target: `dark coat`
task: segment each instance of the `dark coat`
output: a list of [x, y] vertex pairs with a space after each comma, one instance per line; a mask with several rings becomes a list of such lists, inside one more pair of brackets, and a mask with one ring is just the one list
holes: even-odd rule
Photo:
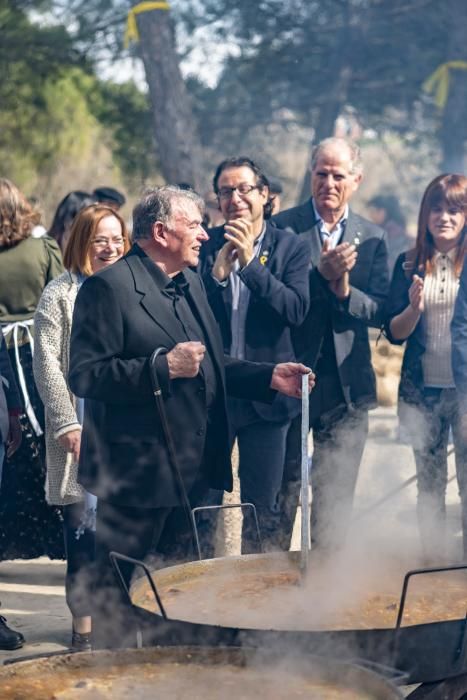
[[393, 318], [401, 313], [409, 304], [409, 290], [412, 283], [412, 276], [416, 271], [415, 264], [411, 270], [404, 270], [404, 265], [408, 260], [411, 266], [414, 258], [413, 251], [401, 253], [397, 259], [394, 269], [386, 305], [384, 325], [385, 335], [392, 344], [399, 345], [407, 343], [404, 353], [399, 386], [399, 400], [408, 404], [417, 405], [423, 403], [422, 392], [424, 384], [422, 362], [422, 356], [425, 351], [425, 331], [423, 314], [408, 339], [397, 339], [393, 337], [390, 328], [390, 324]]
[[[157, 347], [164, 346], [169, 350], [178, 343], [186, 341], [174, 316], [172, 300], [159, 288], [150, 271], [154, 264], [136, 244], [125, 257], [110, 267], [86, 280], [77, 296], [71, 338], [69, 385], [75, 395], [86, 398], [79, 473], [79, 480], [86, 489], [100, 498], [121, 505], [140, 507], [168, 507], [180, 503], [150, 382], [149, 357]], [[201, 280], [195, 272], [185, 270], [190, 296], [197, 308], [217, 377], [218, 390], [214, 429], [210, 430], [211, 437], [207, 478], [213, 488], [231, 489], [232, 482], [225, 400], [226, 387], [240, 397], [271, 401], [275, 395], [269, 388], [273, 367], [226, 360], [225, 366], [220, 332], [207, 301]], [[204, 450], [207, 422], [206, 394], [203, 376], [169, 381], [167, 361], [162, 355], [159, 359], [158, 369], [168, 420], [176, 447], [179, 466], [188, 491], [198, 478]]]
[[453, 318], [451, 326], [452, 342], [452, 357], [453, 373], [462, 412], [467, 414], [467, 264], [464, 264], [460, 280], [460, 284], [455, 306]]
[[[245, 359], [254, 362], [281, 362], [296, 361], [291, 336], [291, 328], [300, 326], [307, 314], [309, 303], [309, 293], [307, 278], [310, 256], [309, 247], [306, 242], [267, 223], [259, 254], [238, 275], [250, 291], [250, 295], [245, 324]], [[202, 249], [200, 267], [210, 304], [221, 329], [224, 352], [229, 353], [232, 342], [231, 327], [232, 298], [230, 284], [219, 286], [212, 277], [212, 269], [219, 251], [225, 243], [224, 226], [209, 230], [210, 239]], [[278, 394], [271, 406], [255, 401], [254, 407], [259, 416], [266, 420], [283, 421], [293, 418], [301, 411], [300, 400]]]
[[304, 204], [280, 213], [271, 219], [279, 227], [294, 232], [307, 241], [311, 251], [311, 261], [309, 277], [310, 291], [310, 310], [303, 324], [293, 336], [299, 359], [314, 368], [318, 360], [328, 324], [331, 319], [338, 374], [346, 404], [350, 407], [354, 406], [368, 408], [376, 405], [376, 382], [371, 360], [368, 332], [368, 327], [380, 327], [383, 319], [383, 309], [388, 290], [388, 275], [386, 237], [382, 229], [350, 211], [342, 240], [352, 244], [358, 241], [358, 256], [356, 264], [350, 273], [351, 294], [349, 298], [342, 303], [329, 291], [328, 284], [317, 271], [322, 249], [321, 238], [311, 199]]
[[[8, 437], [9, 431], [9, 412], [14, 409], [17, 412], [21, 410], [22, 404], [13, 370], [3, 334], [0, 328], [0, 442], [5, 443]], [[0, 466], [0, 474], [1, 472], [1, 464]]]

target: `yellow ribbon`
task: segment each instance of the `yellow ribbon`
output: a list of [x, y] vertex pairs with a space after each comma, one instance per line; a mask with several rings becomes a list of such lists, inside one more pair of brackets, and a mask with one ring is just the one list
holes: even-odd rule
[[463, 70], [467, 70], [467, 61], [459, 60], [454, 60], [441, 64], [424, 82], [422, 87], [425, 92], [434, 93], [435, 104], [441, 109], [444, 109], [448, 98], [450, 78], [450, 70], [454, 69]]
[[154, 2], [146, 1], [136, 5], [130, 10], [128, 14], [124, 40], [124, 45], [126, 49], [132, 41], [139, 42], [139, 35], [136, 18], [138, 14], [155, 10], [170, 10], [169, 2], [165, 1]]

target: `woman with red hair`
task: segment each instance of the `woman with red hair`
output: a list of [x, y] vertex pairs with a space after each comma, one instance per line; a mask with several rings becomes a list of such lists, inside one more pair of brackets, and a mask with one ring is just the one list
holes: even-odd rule
[[450, 324], [458, 291], [466, 244], [467, 178], [456, 173], [437, 176], [428, 186], [421, 202], [415, 248], [399, 256], [395, 266], [387, 307], [386, 332], [390, 342], [397, 344], [407, 342], [403, 360], [399, 390], [399, 417], [411, 438], [416, 463], [418, 490], [417, 513], [422, 546], [425, 557], [432, 560], [445, 554], [445, 496], [447, 481], [447, 450], [450, 428], [453, 435], [458, 483], [462, 506], [464, 556], [467, 555], [467, 445], [461, 431], [459, 403], [452, 372]]
[[37, 387], [45, 406], [45, 434], [47, 458], [47, 477], [45, 486], [47, 503], [63, 508], [63, 526], [67, 565], [65, 582], [66, 600], [72, 616], [72, 650], [79, 651], [90, 650], [91, 618], [90, 613], [91, 603], [88, 586], [94, 553], [96, 498], [85, 492], [78, 482], [78, 467], [81, 439], [81, 425], [85, 403], [73, 395], [68, 386], [69, 348], [74, 305], [79, 289], [88, 277], [112, 264], [124, 255], [130, 247], [128, 234], [124, 221], [116, 211], [104, 205], [94, 204], [81, 210], [73, 221], [64, 252], [65, 272], [47, 285], [39, 301], [35, 315], [35, 341], [34, 370]]

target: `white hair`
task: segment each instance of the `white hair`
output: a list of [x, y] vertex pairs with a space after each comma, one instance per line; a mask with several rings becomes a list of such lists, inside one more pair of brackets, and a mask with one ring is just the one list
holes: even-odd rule
[[339, 137], [329, 137], [319, 142], [313, 149], [311, 160], [311, 168], [313, 171], [316, 166], [319, 155], [324, 151], [328, 149], [342, 150], [343, 149], [347, 150], [350, 156], [351, 168], [351, 174], [362, 174], [363, 170], [363, 165], [361, 155], [361, 151], [358, 145], [350, 139]]

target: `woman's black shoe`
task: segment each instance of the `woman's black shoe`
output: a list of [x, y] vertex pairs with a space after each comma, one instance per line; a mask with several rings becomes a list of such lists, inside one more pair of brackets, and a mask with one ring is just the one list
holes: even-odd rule
[[6, 623], [6, 619], [0, 615], [0, 650], [13, 650], [21, 648], [24, 644], [25, 640], [22, 634], [9, 628]]
[[72, 631], [72, 639], [71, 650], [75, 652], [92, 651], [91, 642], [91, 634], [83, 634]]

